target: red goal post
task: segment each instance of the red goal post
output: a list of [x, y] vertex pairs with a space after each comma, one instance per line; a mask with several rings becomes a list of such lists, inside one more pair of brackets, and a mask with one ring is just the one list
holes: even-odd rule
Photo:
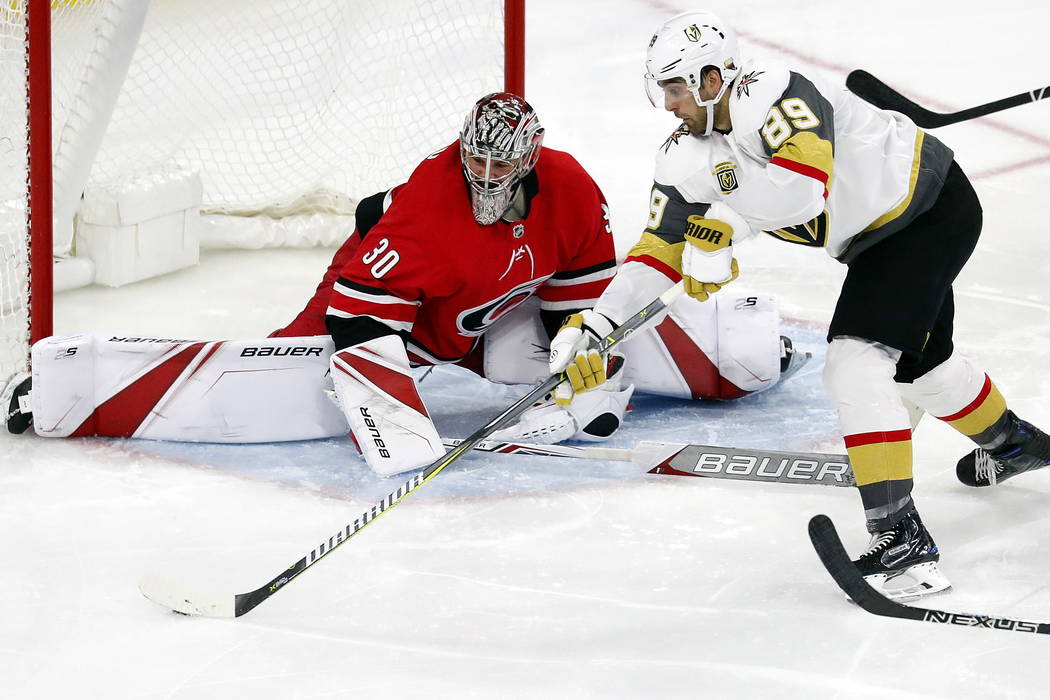
[[[499, 88], [524, 94], [524, 0], [382, 0], [151, 0], [10, 0], [0, 6], [0, 276], [0, 387], [10, 374], [27, 369], [29, 344], [53, 333], [53, 270], [79, 270], [80, 283], [90, 282], [101, 261], [87, 259], [87, 211], [99, 212], [91, 193], [123, 201], [145, 184], [171, 189], [172, 179], [200, 184], [201, 246], [250, 247], [336, 243], [360, 198], [400, 182], [423, 156], [450, 141], [474, 99]], [[292, 227], [275, 234], [257, 229], [274, 221]], [[337, 222], [319, 230], [302, 229], [327, 216]], [[173, 198], [166, 194], [145, 198], [154, 201]]]

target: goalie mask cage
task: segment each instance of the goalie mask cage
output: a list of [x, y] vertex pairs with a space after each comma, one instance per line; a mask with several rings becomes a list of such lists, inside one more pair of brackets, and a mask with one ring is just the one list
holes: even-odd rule
[[[77, 220], [82, 194], [90, 188], [167, 178], [172, 173], [198, 172], [202, 188], [201, 216], [214, 228], [233, 227], [233, 246], [337, 244], [348, 234], [357, 200], [403, 181], [422, 157], [452, 141], [472, 103], [481, 95], [503, 89], [524, 94], [524, 0], [51, 0], [8, 0], [0, 8], [0, 386], [9, 375], [27, 369], [29, 344], [52, 333], [53, 260], [75, 260]], [[256, 222], [291, 224], [277, 235]]]

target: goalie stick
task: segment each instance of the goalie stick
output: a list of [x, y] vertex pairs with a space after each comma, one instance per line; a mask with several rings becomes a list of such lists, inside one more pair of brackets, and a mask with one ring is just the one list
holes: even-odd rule
[[820, 514], [811, 518], [808, 528], [811, 541], [822, 563], [846, 595], [864, 610], [875, 615], [942, 624], [1038, 634], [1050, 634], [1050, 623], [1020, 620], [968, 613], [956, 613], [935, 609], [917, 608], [890, 600], [878, 592], [865, 581], [845, 550], [832, 521], [826, 515]]
[[[473, 447], [477, 451], [495, 453], [596, 460], [633, 462], [651, 474], [701, 477], [774, 483], [813, 484], [853, 488], [855, 482], [848, 456], [835, 454], [799, 453], [701, 445], [641, 441], [632, 448], [618, 448], [483, 441]], [[458, 439], [443, 440], [446, 447], [454, 447], [463, 441]]]
[[[148, 575], [139, 580], [139, 589], [146, 598], [181, 614], [225, 618], [239, 617], [252, 610], [335, 549], [353, 537], [424, 484], [429, 481], [496, 430], [508, 426], [538, 399], [550, 392], [566, 378], [564, 372], [549, 377], [442, 457], [432, 463], [358, 517], [258, 589], [238, 594], [203, 594], [190, 591], [160, 576]], [[600, 342], [599, 350], [603, 353], [643, 326], [673, 303], [685, 290], [680, 281], [615, 329]]]
[[936, 113], [920, 106], [884, 83], [867, 71], [858, 69], [851, 72], [847, 77], [846, 85], [852, 92], [871, 104], [882, 109], [897, 111], [907, 116], [921, 128], [937, 128], [976, 118], [1014, 107], [1050, 97], [1050, 86], [1044, 87], [952, 113]]

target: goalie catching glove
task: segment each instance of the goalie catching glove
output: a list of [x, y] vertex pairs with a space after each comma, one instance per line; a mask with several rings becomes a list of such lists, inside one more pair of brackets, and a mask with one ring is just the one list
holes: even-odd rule
[[681, 268], [685, 290], [689, 296], [700, 301], [706, 301], [712, 293], [719, 291], [721, 287], [738, 277], [739, 271], [737, 261], [733, 256], [732, 241], [735, 234], [739, 240], [748, 237], [751, 233], [750, 226], [728, 206], [719, 201], [710, 206], [704, 217], [690, 216], [684, 238], [686, 244], [683, 249]]

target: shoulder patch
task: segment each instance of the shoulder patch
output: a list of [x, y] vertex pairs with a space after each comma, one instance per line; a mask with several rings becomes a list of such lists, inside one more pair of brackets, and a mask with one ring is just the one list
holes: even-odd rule
[[736, 86], [736, 95], [739, 100], [743, 94], [750, 97], [750, 88], [752, 84], [756, 83], [766, 71], [754, 70], [740, 76]]
[[731, 118], [734, 132], [749, 133], [761, 127], [771, 106], [780, 99], [789, 82], [790, 74], [787, 68], [775, 64], [750, 62], [743, 67], [734, 87], [730, 102]]
[[676, 129], [665, 141], [661, 147], [661, 149], [665, 155], [673, 145], [677, 145], [682, 137], [690, 135], [690, 131], [687, 125], [683, 121]]

